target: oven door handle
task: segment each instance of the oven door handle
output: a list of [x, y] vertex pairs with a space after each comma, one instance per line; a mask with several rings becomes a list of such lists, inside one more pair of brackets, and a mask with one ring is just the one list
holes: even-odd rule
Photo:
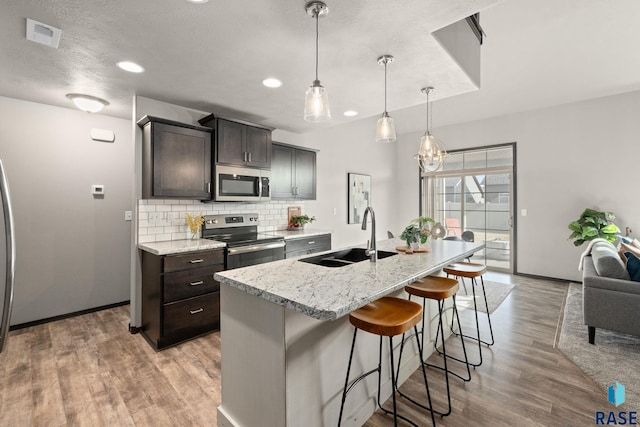
[[254, 252], [262, 250], [273, 249], [284, 247], [285, 245], [284, 241], [278, 242], [266, 244], [262, 244], [249, 246], [244, 246], [233, 248], [228, 248], [228, 254], [230, 255], [241, 254], [250, 252]]

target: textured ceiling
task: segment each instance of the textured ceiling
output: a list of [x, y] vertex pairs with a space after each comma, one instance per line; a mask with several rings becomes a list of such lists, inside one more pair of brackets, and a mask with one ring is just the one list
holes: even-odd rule
[[[350, 108], [360, 112], [359, 118], [381, 114], [383, 107], [384, 68], [376, 63], [381, 54], [395, 55], [396, 62], [388, 66], [388, 109], [392, 111], [426, 102], [418, 89], [430, 84], [438, 88], [438, 97], [452, 96], [478, 89], [430, 34], [436, 30], [499, 2], [495, 0], [388, 0], [383, 2], [370, 0], [328, 1], [330, 13], [320, 20], [320, 59], [319, 78], [328, 91], [333, 119], [327, 123], [307, 123], [302, 118], [304, 92], [314, 78], [315, 21], [305, 13], [305, 0], [212, 0], [200, 6], [181, 0], [89, 1], [81, 0], [2, 0], [0, 17], [1, 74], [0, 95], [71, 108], [67, 93], [84, 93], [106, 99], [111, 103], [102, 113], [127, 118], [131, 117], [132, 95], [136, 94], [180, 105], [252, 121], [295, 132], [304, 132], [349, 121], [342, 113]], [[26, 17], [63, 29], [59, 50], [25, 40], [25, 21]], [[146, 72], [138, 75], [121, 71], [114, 64], [121, 60], [132, 60], [145, 67]], [[285, 83], [280, 89], [266, 89], [260, 82], [267, 77], [277, 77]]]
[[[306, 15], [303, 0], [212, 0], [201, 6], [182, 0], [1, 0], [0, 5], [0, 95], [73, 108], [65, 95], [73, 91], [106, 98], [111, 104], [103, 113], [130, 119], [133, 94], [252, 121], [293, 132], [308, 132], [382, 113], [384, 68], [375, 61], [382, 54], [393, 54], [397, 61], [389, 66], [388, 108], [400, 133], [424, 129], [426, 109], [419, 87], [434, 85], [434, 127], [640, 89], [640, 54], [637, 22], [640, 15], [640, 0], [385, 0], [327, 1], [331, 13], [320, 21], [320, 79], [329, 92], [333, 119], [325, 123], [305, 123], [302, 118], [304, 92], [314, 78], [314, 20]], [[487, 37], [482, 48], [482, 79], [479, 91], [434, 40], [431, 32], [479, 11]], [[25, 21], [28, 17], [63, 29], [58, 50], [25, 40]], [[148, 70], [139, 76], [116, 69], [115, 62], [127, 59], [140, 63]], [[285, 83], [280, 89], [265, 89], [261, 80], [272, 75]], [[347, 118], [341, 114], [349, 108], [360, 112], [359, 117]]]

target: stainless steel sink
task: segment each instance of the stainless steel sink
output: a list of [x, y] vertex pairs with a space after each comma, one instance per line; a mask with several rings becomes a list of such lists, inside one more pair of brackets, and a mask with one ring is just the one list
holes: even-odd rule
[[[298, 260], [299, 261], [313, 264], [328, 267], [342, 267], [370, 259], [370, 257], [365, 254], [365, 248], [351, 248], [311, 257]], [[377, 256], [379, 260], [385, 258], [398, 254], [395, 252], [377, 251]]]

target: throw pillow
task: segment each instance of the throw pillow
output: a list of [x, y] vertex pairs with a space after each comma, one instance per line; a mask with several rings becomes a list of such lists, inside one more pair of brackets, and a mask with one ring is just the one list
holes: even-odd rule
[[621, 243], [618, 253], [620, 256], [622, 261], [626, 263], [627, 262], [627, 258], [625, 257], [625, 253], [630, 252], [634, 254], [638, 257], [640, 257], [640, 248], [636, 248], [635, 246], [628, 245], [624, 243]]
[[624, 253], [628, 260], [627, 265], [627, 270], [631, 279], [631, 280], [635, 281], [640, 282], [640, 260], [637, 256], [630, 252]]

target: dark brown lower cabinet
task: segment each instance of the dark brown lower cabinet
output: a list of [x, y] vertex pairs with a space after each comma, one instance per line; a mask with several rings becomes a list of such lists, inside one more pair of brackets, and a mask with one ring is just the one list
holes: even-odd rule
[[291, 258], [323, 251], [331, 249], [331, 234], [324, 234], [308, 237], [292, 238], [286, 239], [285, 254], [285, 258]]
[[224, 256], [223, 249], [210, 250], [160, 256], [144, 251], [142, 253], [142, 333], [152, 345], [158, 350], [218, 329], [220, 325], [220, 285], [213, 277], [215, 273], [224, 269]]

